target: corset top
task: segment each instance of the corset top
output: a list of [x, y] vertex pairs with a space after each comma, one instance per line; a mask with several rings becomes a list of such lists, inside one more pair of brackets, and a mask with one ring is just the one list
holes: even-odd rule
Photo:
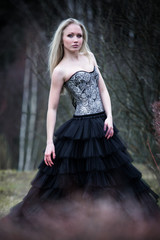
[[83, 71], [83, 70], [75, 72], [69, 79], [68, 81], [64, 83], [64, 87], [66, 88], [69, 93], [71, 97], [73, 106], [75, 107], [75, 115], [82, 115], [98, 113], [104, 111], [104, 110], [100, 95], [98, 84], [99, 75], [97, 71], [95, 66], [92, 72]]

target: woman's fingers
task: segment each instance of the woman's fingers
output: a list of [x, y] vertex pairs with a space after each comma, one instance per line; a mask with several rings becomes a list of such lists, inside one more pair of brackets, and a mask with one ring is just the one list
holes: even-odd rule
[[108, 137], [110, 131], [109, 126], [105, 135], [105, 137]]
[[50, 167], [55, 164], [53, 162], [51, 159], [51, 156], [48, 156], [48, 163]]
[[108, 127], [107, 131], [105, 135], [106, 138], [108, 139], [113, 136], [114, 132], [113, 127]]
[[108, 124], [104, 123], [104, 130], [105, 132], [108, 126]]
[[44, 157], [44, 161], [46, 165], [51, 167], [55, 164], [54, 163], [52, 160], [51, 156], [52, 156], [54, 160], [56, 156], [55, 153], [55, 148], [53, 143], [48, 143], [50, 144], [47, 144]]
[[44, 160], [47, 166], [51, 166], [54, 165], [54, 164], [51, 158], [51, 155], [45, 155]]
[[104, 131], [108, 130], [107, 131], [105, 134], [105, 137], [108, 139], [113, 136], [114, 132], [113, 127], [112, 117], [107, 117], [104, 122]]
[[53, 159], [55, 159], [56, 155], [55, 156], [55, 151], [53, 151], [52, 154]]
[[53, 155], [53, 152], [49, 151], [50, 152], [45, 152], [44, 160], [46, 165], [49, 166], [55, 165], [54, 164], [52, 160], [51, 155], [52, 154], [54, 160], [55, 156], [55, 152]]

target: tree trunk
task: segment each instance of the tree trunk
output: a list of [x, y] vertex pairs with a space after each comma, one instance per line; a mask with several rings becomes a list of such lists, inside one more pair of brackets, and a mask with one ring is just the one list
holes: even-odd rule
[[31, 65], [30, 61], [31, 49], [29, 45], [28, 44], [26, 51], [26, 59], [25, 64], [24, 79], [23, 92], [22, 109], [21, 119], [20, 130], [19, 148], [19, 155], [18, 170], [22, 171], [23, 169], [25, 158], [25, 143], [26, 137], [25, 139], [26, 134], [27, 124], [28, 103], [29, 99], [29, 87], [30, 75]]
[[26, 160], [24, 170], [28, 170], [32, 169], [31, 162], [32, 156], [33, 142], [34, 144], [35, 126], [37, 109], [37, 78], [36, 74], [37, 66], [37, 55], [36, 57], [37, 51], [37, 45], [35, 42], [33, 50], [34, 51], [33, 56], [33, 64], [31, 79], [31, 91], [30, 108], [28, 132], [27, 147], [26, 156]]

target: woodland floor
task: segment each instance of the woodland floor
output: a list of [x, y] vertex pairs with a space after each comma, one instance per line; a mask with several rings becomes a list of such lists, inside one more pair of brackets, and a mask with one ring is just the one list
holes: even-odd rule
[[[16, 204], [21, 201], [28, 191], [30, 187], [30, 183], [31, 181], [34, 177], [37, 171], [19, 172], [15, 170], [0, 170], [0, 218], [8, 213], [10, 208]], [[160, 194], [160, 189], [158, 185], [158, 183], [155, 176], [154, 175], [144, 164], [140, 164], [134, 163], [134, 164], [142, 173], [143, 178], [150, 186], [156, 193]], [[159, 200], [159, 204], [160, 206], [160, 202]]]

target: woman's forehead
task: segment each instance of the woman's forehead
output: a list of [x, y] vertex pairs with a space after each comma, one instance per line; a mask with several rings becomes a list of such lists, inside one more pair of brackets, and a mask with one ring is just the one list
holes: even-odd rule
[[73, 23], [70, 24], [65, 28], [63, 32], [66, 33], [72, 32], [75, 33], [82, 33], [82, 29], [81, 29], [80, 25]]

